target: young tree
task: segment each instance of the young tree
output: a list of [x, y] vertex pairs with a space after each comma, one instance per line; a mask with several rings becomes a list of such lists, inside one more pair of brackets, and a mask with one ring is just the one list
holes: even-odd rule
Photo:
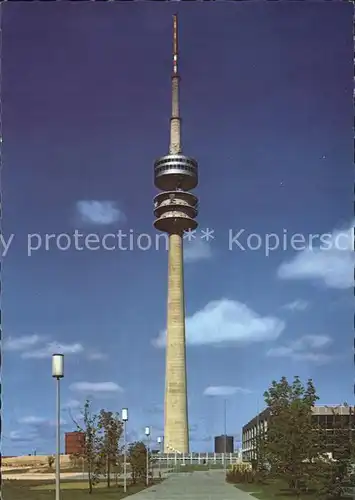
[[47, 457], [48, 465], [50, 469], [52, 469], [55, 461], [55, 457], [50, 455], [50, 456]]
[[83, 417], [83, 427], [74, 421], [77, 427], [78, 431], [85, 434], [85, 440], [83, 450], [78, 455], [82, 457], [87, 465], [89, 489], [89, 493], [92, 494], [93, 486], [99, 482], [102, 464], [100, 458], [100, 447], [99, 424], [99, 419], [98, 415], [92, 413], [90, 401], [88, 399], [85, 403], [84, 408], [82, 413]]
[[123, 430], [123, 425], [118, 414], [107, 411], [102, 409], [98, 417], [98, 429], [101, 434], [100, 439], [100, 454], [103, 461], [107, 482], [107, 487], [109, 488], [111, 484], [110, 480], [113, 467], [120, 465], [121, 451], [119, 445]]
[[72, 468], [77, 468], [78, 466], [79, 458], [80, 458], [77, 453], [72, 453], [69, 457], [70, 464]]
[[83, 470], [84, 466], [84, 458], [82, 453], [72, 453], [69, 457], [71, 467], [75, 469], [80, 468]]
[[305, 387], [298, 376], [297, 375], [291, 385], [284, 376], [279, 382], [273, 381], [271, 386], [264, 396], [270, 415], [265, 443], [265, 456], [271, 467], [271, 472], [287, 481], [290, 489], [299, 497], [303, 488], [308, 486], [311, 479], [311, 465], [324, 450], [320, 450], [319, 439], [312, 423], [312, 409], [318, 399], [314, 385], [310, 378]]
[[143, 442], [135, 442], [130, 445], [128, 451], [128, 460], [130, 464], [131, 468], [131, 476], [133, 484], [137, 483], [137, 481], [144, 481], [146, 477], [147, 469], [147, 448]]

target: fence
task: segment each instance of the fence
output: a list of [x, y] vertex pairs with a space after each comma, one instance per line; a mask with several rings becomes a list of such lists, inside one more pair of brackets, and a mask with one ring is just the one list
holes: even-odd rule
[[159, 463], [163, 464], [167, 468], [179, 465], [218, 465], [225, 465], [227, 466], [241, 461], [240, 453], [228, 453], [224, 454], [210, 453], [192, 453], [188, 454], [172, 453], [158, 453], [154, 455], [154, 459]]

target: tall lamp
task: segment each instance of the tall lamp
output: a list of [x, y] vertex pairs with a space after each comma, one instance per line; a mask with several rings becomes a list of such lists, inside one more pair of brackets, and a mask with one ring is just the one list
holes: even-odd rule
[[147, 438], [146, 457], [146, 485], [149, 486], [149, 461], [150, 435], [150, 427], [148, 426], [146, 427], [145, 428], [145, 434]]
[[124, 435], [124, 492], [128, 491], [127, 490], [127, 458], [126, 431], [126, 424], [128, 420], [128, 409], [123, 407], [122, 412], [123, 429]]
[[55, 480], [56, 484], [55, 493], [55, 500], [60, 500], [60, 379], [64, 377], [64, 354], [52, 354], [52, 377], [56, 379], [56, 469]]

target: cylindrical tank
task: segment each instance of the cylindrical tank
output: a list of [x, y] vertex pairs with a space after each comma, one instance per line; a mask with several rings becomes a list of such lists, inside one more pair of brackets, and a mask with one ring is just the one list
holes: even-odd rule
[[69, 432], [65, 433], [65, 455], [81, 454], [83, 453], [85, 444], [85, 433], [76, 431], [78, 432]]
[[215, 437], [215, 453], [233, 453], [234, 451], [234, 440], [233, 436], [229, 436], [221, 435]]

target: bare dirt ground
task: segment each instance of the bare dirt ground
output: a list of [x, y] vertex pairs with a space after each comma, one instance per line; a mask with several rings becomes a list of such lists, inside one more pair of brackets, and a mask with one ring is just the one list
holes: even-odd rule
[[[48, 455], [38, 455], [34, 456], [29, 456], [7, 457], [2, 457], [2, 470], [8, 467], [17, 468], [28, 467], [33, 468], [48, 467]], [[70, 464], [70, 460], [69, 455], [61, 455], [61, 465], [63, 466], [67, 465], [69, 468]]]
[[[38, 479], [39, 475], [40, 475], [42, 479], [52, 479], [53, 475], [54, 474], [48, 473], [48, 455], [41, 455], [37, 456], [3, 457], [1, 465], [1, 470], [5, 479]], [[68, 455], [62, 455], [60, 460], [61, 464], [61, 470], [68, 468], [72, 466]], [[15, 471], [12, 475], [11, 471]]]
[[[3, 476], [3, 480], [22, 480], [26, 481], [31, 480], [29, 481], [36, 480], [55, 480], [55, 473], [38, 473], [24, 472], [26, 473], [14, 474], [7, 474]], [[83, 473], [69, 473], [61, 472], [61, 479], [69, 479], [83, 477]]]

